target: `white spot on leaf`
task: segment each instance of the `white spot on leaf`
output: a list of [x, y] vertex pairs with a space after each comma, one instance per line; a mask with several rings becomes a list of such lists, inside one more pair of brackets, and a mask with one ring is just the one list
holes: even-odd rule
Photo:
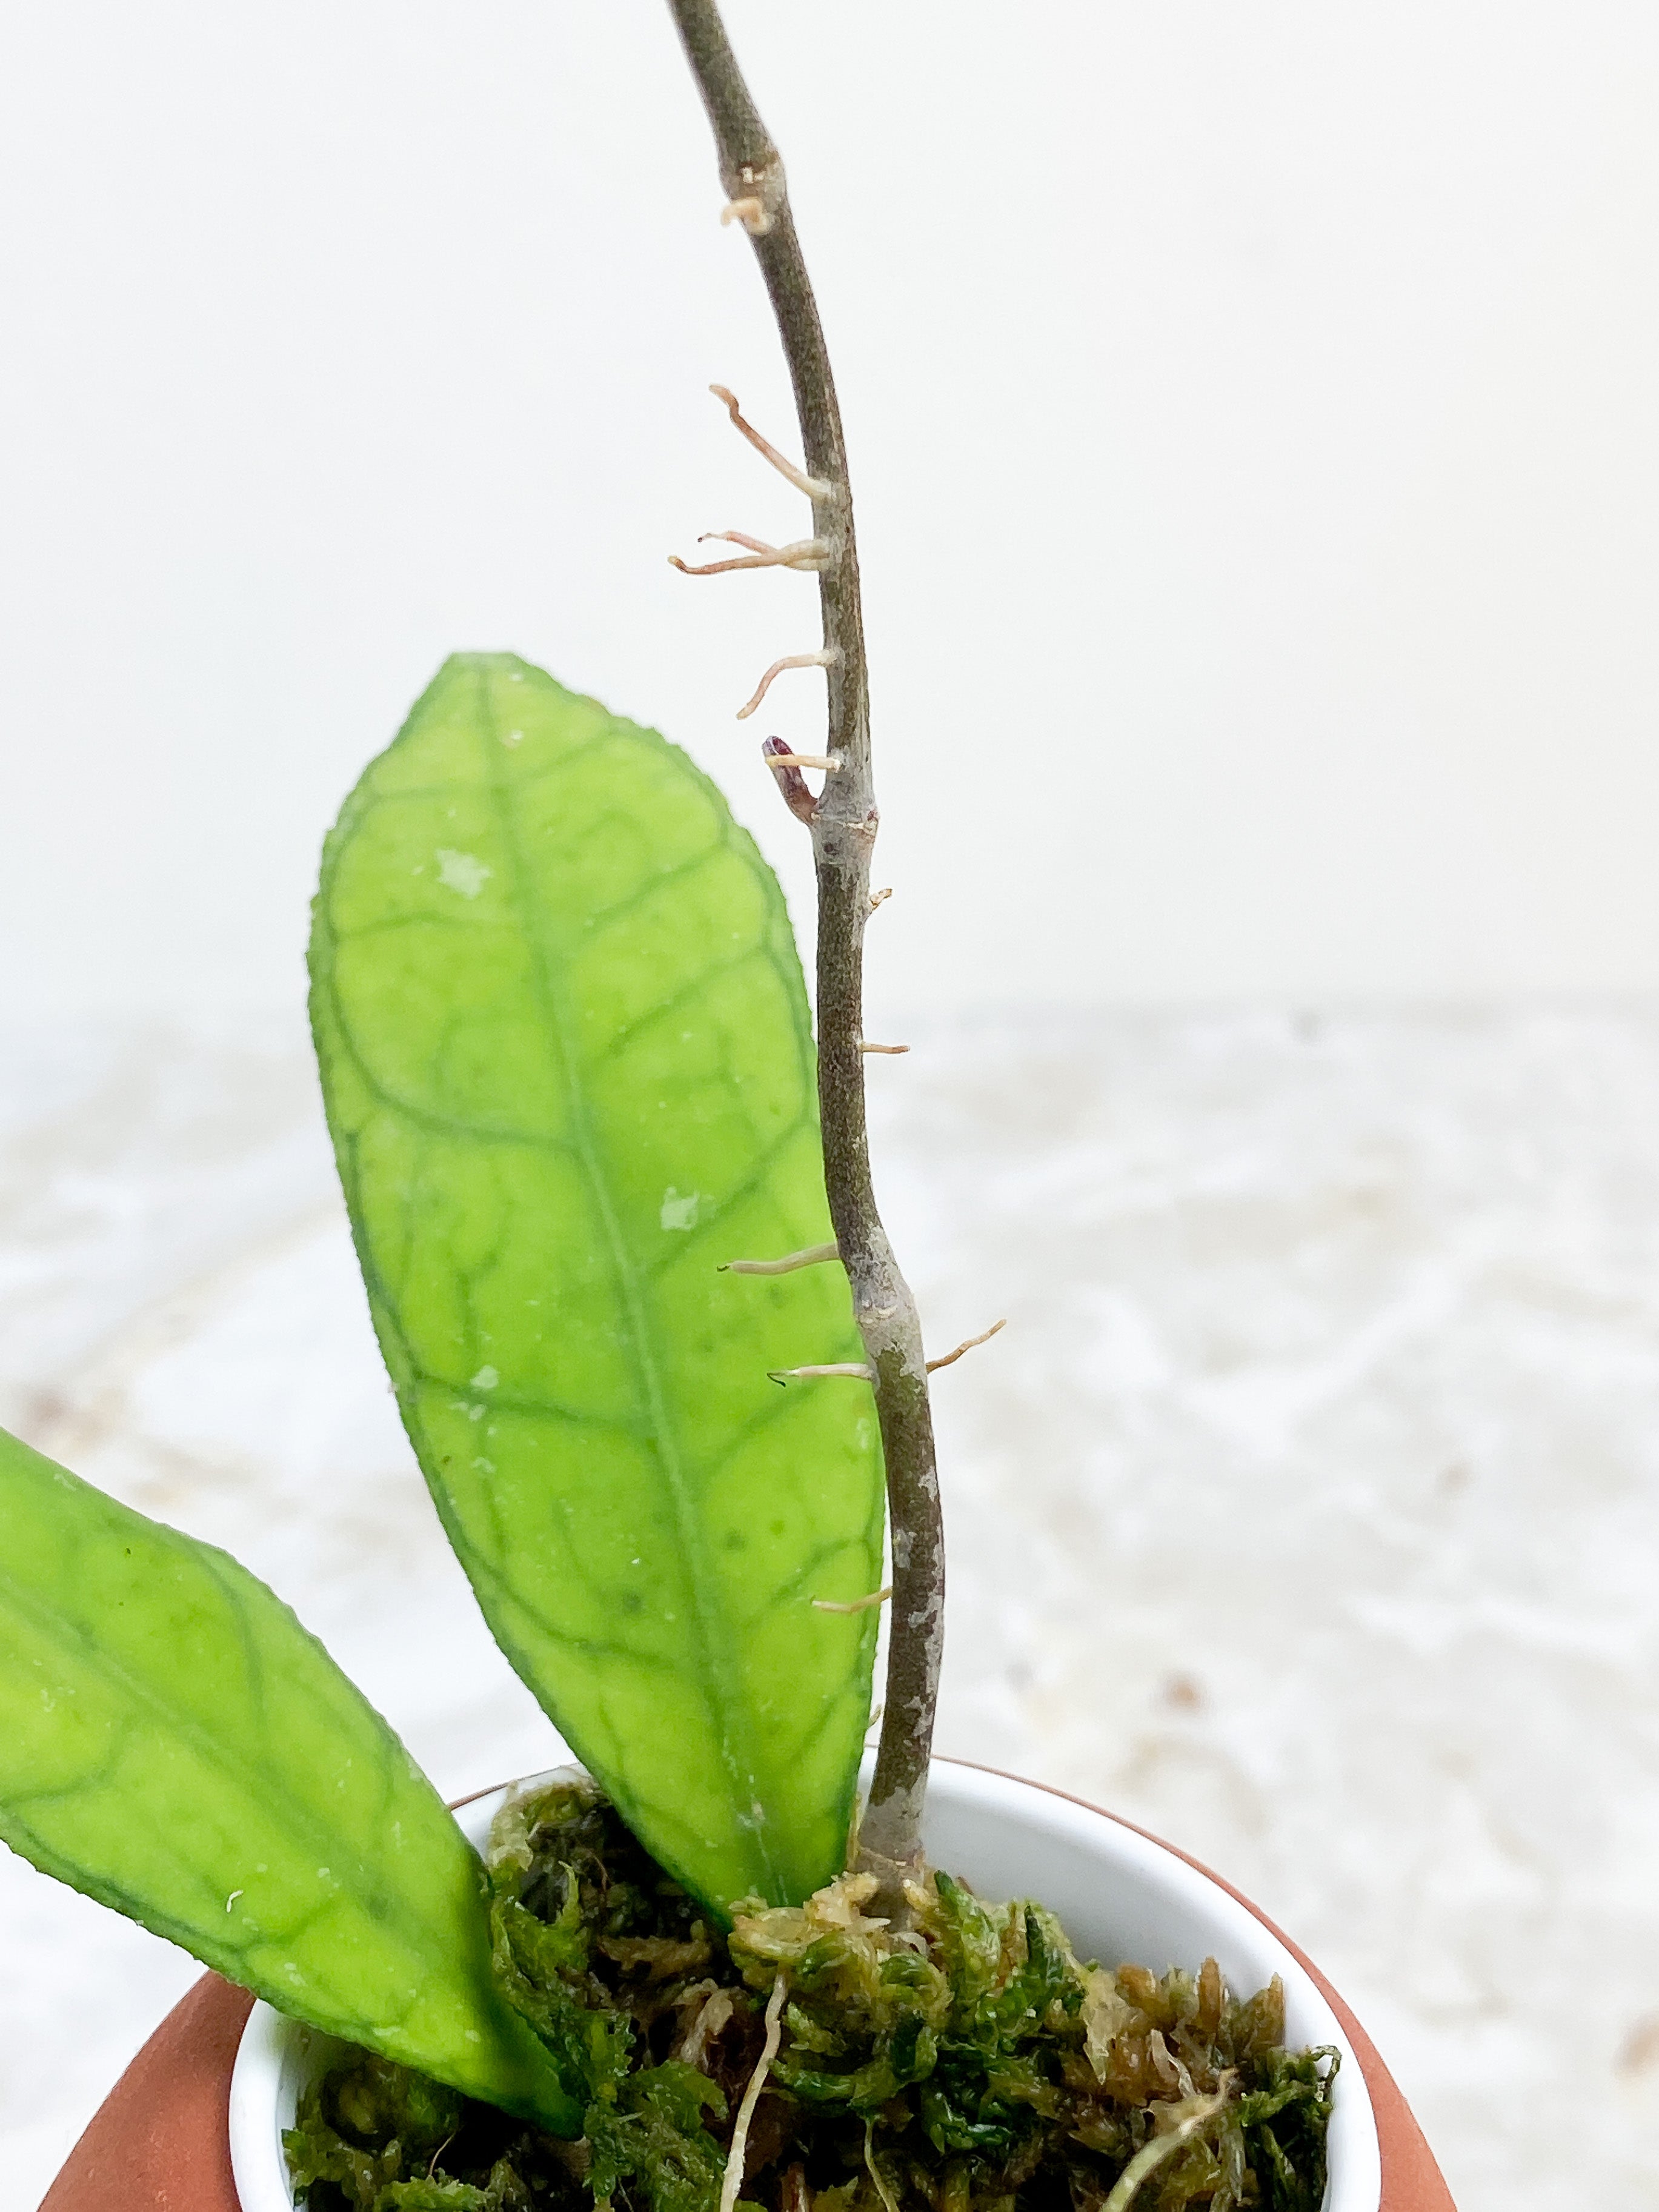
[[438, 848], [435, 854], [439, 866], [439, 880], [446, 887], [469, 899], [476, 898], [494, 872], [474, 855], [452, 848]]
[[696, 1225], [701, 1203], [701, 1194], [696, 1192], [682, 1195], [671, 1185], [665, 1193], [659, 1212], [660, 1226], [664, 1231], [689, 1231]]
[[498, 1386], [500, 1380], [498, 1370], [492, 1364], [486, 1364], [478, 1370], [471, 1380], [471, 1388], [482, 1390], [493, 1390]]

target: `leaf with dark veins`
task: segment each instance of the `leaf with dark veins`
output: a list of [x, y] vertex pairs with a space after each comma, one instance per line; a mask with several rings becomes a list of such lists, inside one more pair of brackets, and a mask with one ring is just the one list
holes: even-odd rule
[[880, 1452], [867, 1396], [846, 1388], [781, 1392], [768, 1370], [856, 1351], [845, 1275], [833, 1264], [764, 1280], [716, 1272], [733, 1255], [792, 1252], [828, 1237], [809, 1014], [792, 932], [777, 882], [713, 786], [681, 751], [509, 654], [453, 658], [348, 800], [325, 852], [312, 946], [313, 1017], [327, 1109], [374, 1316], [405, 1421], [442, 1518], [501, 1648], [648, 1847], [716, 1911], [741, 1894], [794, 1901], [840, 1870], [867, 1710], [876, 1617], [816, 1611], [811, 1600], [861, 1597], [880, 1581]]
[[164, 1936], [292, 2015], [569, 2135], [580, 2132], [580, 2109], [563, 2090], [543, 2049], [493, 1981], [482, 1866], [450, 1814], [392, 1732], [285, 1605], [230, 1557], [115, 1502], [0, 1431], [0, 1838], [35, 1866]]

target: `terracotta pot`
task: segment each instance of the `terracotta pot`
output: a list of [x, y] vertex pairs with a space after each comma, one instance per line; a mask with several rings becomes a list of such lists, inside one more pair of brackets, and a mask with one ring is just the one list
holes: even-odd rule
[[[1331, 2212], [1455, 2212], [1450, 2195], [1408, 2107], [1358, 2022], [1317, 1971], [1249, 1901], [1187, 1855], [1075, 1797], [959, 1762], [943, 1762], [930, 1803], [930, 1844], [940, 1863], [958, 1867], [989, 1894], [1036, 1893], [1054, 1907], [1085, 1953], [1112, 1953], [1115, 1928], [1128, 1955], [1143, 1949], [1152, 1966], [1212, 1950], [1235, 1984], [1284, 1972], [1291, 2039], [1345, 2044], [1351, 2060], [1339, 2081], [1333, 2131]], [[84, 2133], [40, 2212], [244, 2212], [233, 2175], [229, 2115], [232, 2075], [246, 2026], [249, 2032], [237, 2090], [238, 2163], [249, 2179], [246, 2212], [287, 2202], [276, 2144], [281, 2098], [291, 2100], [295, 2069], [307, 2063], [303, 2034], [266, 2016], [249, 2025], [249, 1996], [210, 1974], [199, 1982], [152, 2037]], [[485, 1827], [500, 1792], [464, 1802], [468, 1829]], [[1096, 1932], [1106, 1893], [1111, 1928]]]

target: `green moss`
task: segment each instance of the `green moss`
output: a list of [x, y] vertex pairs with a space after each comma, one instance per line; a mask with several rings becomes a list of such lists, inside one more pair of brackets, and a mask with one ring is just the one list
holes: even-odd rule
[[734, 2117], [762, 2053], [764, 2007], [781, 1971], [788, 1978], [781, 2045], [750, 2127], [743, 2199], [775, 2212], [1121, 2212], [1127, 2189], [1137, 2211], [1319, 2212], [1334, 2051], [1286, 2050], [1279, 1984], [1238, 2001], [1209, 1961], [1197, 1975], [1080, 1964], [1055, 1918], [1036, 1904], [989, 1905], [942, 1872], [913, 1893], [915, 1928], [900, 1936], [864, 1912], [873, 1885], [845, 1876], [797, 1909], [739, 1903], [728, 1936], [714, 1928], [592, 1788], [562, 1784], [505, 1809], [491, 1838], [489, 1876], [495, 1972], [506, 1996], [546, 2044], [586, 2115], [584, 2139], [567, 2143], [364, 2053], [338, 2066], [308, 2094], [286, 2140], [297, 2192], [313, 2212], [590, 2212], [596, 2202], [634, 2212], [716, 2212]]

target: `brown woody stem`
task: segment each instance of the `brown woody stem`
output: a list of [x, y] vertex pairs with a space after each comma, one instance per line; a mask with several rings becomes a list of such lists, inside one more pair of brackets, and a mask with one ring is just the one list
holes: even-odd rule
[[712, 125], [726, 200], [746, 228], [772, 304], [793, 384], [808, 474], [829, 489], [813, 501], [814, 535], [826, 548], [818, 572], [828, 690], [828, 756], [836, 763], [810, 815], [817, 885], [817, 1004], [820, 1109], [828, 1204], [871, 1370], [885, 1464], [892, 1549], [893, 1592], [884, 1713], [857, 1863], [879, 1877], [886, 1908], [902, 1911], [902, 1882], [921, 1863], [921, 1830], [943, 1645], [945, 1571], [939, 1494], [922, 1336], [915, 1300], [896, 1265], [876, 1206], [869, 1170], [862, 1039], [862, 939], [871, 908], [868, 873], [878, 819], [872, 775], [867, 674], [851, 493], [841, 419], [822, 326], [790, 210], [782, 161], [756, 110], [714, 0], [668, 0]]

